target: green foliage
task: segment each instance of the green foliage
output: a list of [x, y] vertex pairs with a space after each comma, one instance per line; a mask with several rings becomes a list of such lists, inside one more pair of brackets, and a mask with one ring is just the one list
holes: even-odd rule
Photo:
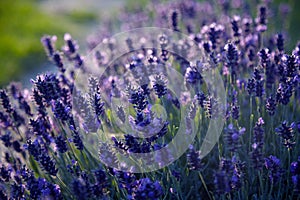
[[61, 35], [65, 32], [70, 30], [71, 26], [56, 16], [53, 16], [42, 12], [39, 8], [35, 1], [31, 0], [27, 1], [18, 0], [14, 1], [4, 0], [0, 2], [0, 71], [1, 69], [0, 78], [0, 85], [4, 85], [13, 79], [19, 80], [23, 72], [39, 67], [44, 60], [45, 60], [44, 51], [39, 39], [46, 33], [49, 34], [54, 34]]

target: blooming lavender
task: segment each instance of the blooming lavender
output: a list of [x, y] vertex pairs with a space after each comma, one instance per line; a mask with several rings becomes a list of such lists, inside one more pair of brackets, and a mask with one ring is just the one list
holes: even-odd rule
[[[11, 83], [8, 87], [0, 89], [0, 148], [2, 153], [0, 168], [0, 199], [229, 199], [297, 199], [300, 191], [299, 158], [299, 103], [300, 43], [292, 44], [293, 39], [286, 28], [289, 19], [288, 8], [283, 6], [279, 9], [267, 0], [258, 5], [254, 2], [219, 0], [215, 2], [189, 0], [169, 2], [150, 1], [145, 7], [123, 7], [114, 19], [104, 20], [97, 33], [87, 38], [87, 52], [94, 52], [86, 56], [80, 55], [85, 50], [79, 48], [79, 43], [68, 32], [63, 36], [63, 47], [58, 47], [58, 36], [44, 35], [41, 40], [52, 67], [51, 73], [42, 73], [31, 79], [31, 85], [26, 88], [17, 83]], [[174, 151], [181, 151], [181, 146], [194, 130], [195, 138], [185, 153], [169, 165], [155, 171], [133, 174], [134, 168], [121, 161], [131, 160], [132, 155], [146, 156], [150, 153], [156, 153], [147, 164], [162, 167], [164, 159], [173, 160], [176, 153], [170, 150], [157, 153], [168, 147], [183, 129], [184, 138]], [[111, 58], [118, 53], [118, 42], [112, 37], [112, 33], [127, 31], [135, 27], [169, 27], [174, 33], [183, 35], [176, 38], [164, 31], [151, 35], [129, 35], [121, 45], [129, 52], [111, 62]], [[222, 101], [210, 90], [206, 70], [221, 75], [227, 95], [227, 105], [219, 105]], [[206, 157], [202, 157], [203, 144], [218, 136], [205, 134], [210, 127], [223, 129], [219, 140]], [[221, 116], [226, 127], [214, 127], [214, 123], [221, 114], [226, 109], [226, 116]], [[169, 74], [171, 67], [181, 76], [182, 80]], [[279, 32], [277, 29], [276, 21], [283, 21]], [[106, 48], [96, 49], [100, 41]], [[185, 88], [179, 95], [175, 90], [180, 88]], [[95, 61], [95, 65], [90, 65], [89, 58]], [[195, 49], [201, 54], [195, 57]], [[140, 160], [135, 164], [139, 165], [145, 160]], [[143, 133], [151, 134], [144, 138]], [[280, 140], [283, 147], [278, 146]]]
[[198, 151], [195, 151], [194, 147], [191, 145], [190, 145], [188, 154], [187, 155], [187, 159], [189, 168], [192, 170], [201, 170], [203, 166], [202, 166], [203, 164], [201, 162], [200, 156]]
[[281, 126], [276, 128], [275, 131], [281, 138], [282, 139], [282, 143], [286, 148], [291, 149], [295, 144], [295, 139], [294, 130], [295, 124], [294, 122], [289, 125], [287, 121], [283, 121], [285, 122], [282, 122]]
[[292, 174], [292, 181], [294, 186], [294, 190], [296, 194], [299, 194], [300, 192], [300, 157], [298, 157], [298, 160], [294, 162], [292, 162], [290, 166], [290, 170]]
[[253, 167], [257, 169], [261, 169], [263, 164], [263, 154], [264, 136], [265, 132], [264, 129], [263, 124], [264, 126], [264, 120], [261, 118], [259, 118], [255, 125], [253, 129], [253, 139], [252, 150], [250, 153], [251, 158], [253, 163]]
[[224, 138], [229, 148], [229, 151], [234, 153], [235, 152], [241, 147], [240, 141], [240, 137], [244, 134], [245, 130], [245, 128], [240, 128], [239, 130], [234, 127], [233, 124], [229, 124], [227, 128], [225, 129], [226, 135], [225, 133], [225, 138]]
[[280, 165], [281, 163], [279, 159], [275, 156], [271, 155], [269, 157], [265, 158], [265, 166], [268, 171], [269, 171], [269, 178], [272, 183], [278, 182], [282, 175], [283, 171]]
[[146, 179], [142, 179], [138, 180], [137, 186], [136, 189], [134, 189], [133, 199], [143, 199], [141, 198], [148, 199], [154, 199], [152, 200], [158, 199], [163, 196], [163, 191], [161, 186], [158, 181], [153, 182], [148, 178], [144, 178]]

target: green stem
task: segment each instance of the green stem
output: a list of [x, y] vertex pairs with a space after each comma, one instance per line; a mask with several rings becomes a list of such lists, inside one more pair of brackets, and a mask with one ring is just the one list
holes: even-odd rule
[[212, 198], [210, 194], [206, 184], [202, 175], [200, 171], [199, 174], [199, 176], [202, 183], [208, 196], [210, 200], [212, 200]]

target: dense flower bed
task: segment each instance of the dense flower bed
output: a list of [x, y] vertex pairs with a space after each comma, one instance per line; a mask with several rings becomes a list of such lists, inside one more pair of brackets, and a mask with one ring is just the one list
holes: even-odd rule
[[[300, 194], [300, 146], [299, 142], [300, 124], [300, 43], [291, 51], [287, 51], [285, 41], [288, 36], [286, 32], [271, 32], [268, 23], [273, 10], [267, 10], [272, 5], [267, 1], [259, 5], [255, 17], [251, 15], [255, 6], [241, 1], [235, 1], [231, 4], [221, 0], [218, 4], [190, 0], [170, 3], [150, 3], [145, 8], [132, 11], [122, 11], [118, 20], [104, 22], [100, 31], [88, 38], [89, 49], [95, 54], [84, 56], [79, 53], [79, 46], [69, 33], [64, 35], [64, 47], [60, 48], [55, 47], [56, 36], [44, 36], [41, 41], [50, 60], [58, 69], [56, 73], [44, 73], [32, 79], [32, 89], [23, 89], [19, 83], [13, 83], [0, 91], [0, 132], [1, 138], [0, 199], [248, 199], [298, 199]], [[197, 130], [195, 140], [179, 159], [157, 170], [140, 173], [122, 168], [122, 163], [118, 163], [117, 149], [129, 156], [136, 153], [145, 154], [162, 149], [175, 137], [181, 123], [183, 115], [187, 138], [191, 130]], [[153, 26], [172, 29], [175, 33], [182, 33], [195, 43], [203, 55], [193, 62], [186, 60], [194, 53], [188, 40], [180, 39], [174, 44], [163, 32], [152, 37], [158, 49], [144, 47], [147, 35], [137, 44], [131, 37], [126, 38], [128, 53], [110, 63], [110, 58], [104, 50], [92, 51], [100, 43], [104, 43], [112, 56], [118, 45], [110, 38], [114, 33], [144, 26]], [[207, 156], [201, 157], [200, 147], [203, 142], [209, 123], [219, 113], [224, 113], [225, 126], [217, 143]], [[222, 76], [223, 82], [227, 97], [227, 104], [219, 107], [220, 100], [209, 90], [204, 75], [207, 69]], [[179, 87], [168, 75], [170, 66], [183, 77], [181, 84], [187, 88], [177, 96], [170, 88]], [[91, 71], [86, 59], [92, 57], [102, 75], [97, 77]], [[173, 152], [164, 152], [168, 155], [159, 155], [149, 162], [162, 166], [162, 157], [172, 160]], [[127, 130], [139, 130], [149, 133], [149, 137], [143, 138], [132, 134]], [[117, 104], [115, 108], [110, 107], [114, 99], [126, 99], [127, 105]], [[287, 7], [282, 7], [280, 14], [285, 17], [288, 11]], [[119, 125], [126, 123], [130, 125], [130, 129]], [[165, 50], [169, 44], [172, 51]], [[182, 109], [188, 110], [181, 116]], [[183, 57], [173, 52], [180, 52]]]

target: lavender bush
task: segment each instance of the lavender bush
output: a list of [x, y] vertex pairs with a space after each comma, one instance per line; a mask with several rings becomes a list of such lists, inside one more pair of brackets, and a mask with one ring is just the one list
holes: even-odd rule
[[[107, 20], [99, 31], [88, 38], [89, 56], [83, 56], [79, 51], [79, 46], [70, 34], [65, 34], [63, 48], [56, 47], [56, 36], [45, 35], [41, 40], [49, 59], [57, 68], [57, 72], [42, 74], [32, 79], [32, 88], [24, 89], [20, 83], [13, 83], [0, 90], [0, 136], [1, 142], [0, 199], [300, 199], [300, 146], [299, 142], [300, 124], [300, 43], [296, 44], [293, 50], [287, 50], [288, 33], [283, 29], [278, 33], [270, 17], [276, 11], [271, 1], [262, 1], [260, 5], [239, 1], [200, 2], [189, 0], [170, 2], [153, 1], [142, 8], [136, 8], [132, 11], [123, 10], [118, 19]], [[145, 44], [146, 36], [140, 36], [138, 43], [129, 35], [124, 47], [128, 53], [112, 61], [110, 56], [116, 54], [118, 45], [112, 36], [118, 32], [146, 26], [152, 26], [171, 29], [175, 33], [181, 33], [188, 36], [202, 53], [193, 63], [187, 60], [195, 53], [189, 41], [181, 38], [174, 44], [167, 34], [152, 35], [150, 43], [159, 48], [147, 48]], [[164, 151], [150, 159], [141, 157], [136, 166], [155, 163], [161, 169], [139, 173], [120, 162], [120, 156], [127, 155], [127, 161], [135, 154], [144, 155], [164, 149], [178, 133], [183, 119], [187, 141], [181, 141], [183, 146], [188, 143], [191, 132], [196, 131], [196, 136], [184, 154], [177, 159], [173, 152]], [[205, 142], [205, 134], [211, 121], [221, 114], [225, 124], [222, 134], [214, 148], [205, 156], [201, 156], [200, 146]], [[209, 84], [205, 80], [205, 70], [211, 70], [222, 77], [226, 95], [226, 105], [222, 106], [221, 101], [209, 88]], [[169, 78], [170, 66], [183, 77], [181, 82], [175, 77]], [[183, 85], [186, 89], [177, 96], [172, 89]], [[278, 15], [286, 17], [288, 8], [285, 4]], [[93, 51], [99, 43], [107, 48]], [[91, 68], [87, 58], [92, 60], [95, 67]], [[137, 132], [148, 135], [142, 138]], [[170, 161], [166, 167], [162, 162]]]

